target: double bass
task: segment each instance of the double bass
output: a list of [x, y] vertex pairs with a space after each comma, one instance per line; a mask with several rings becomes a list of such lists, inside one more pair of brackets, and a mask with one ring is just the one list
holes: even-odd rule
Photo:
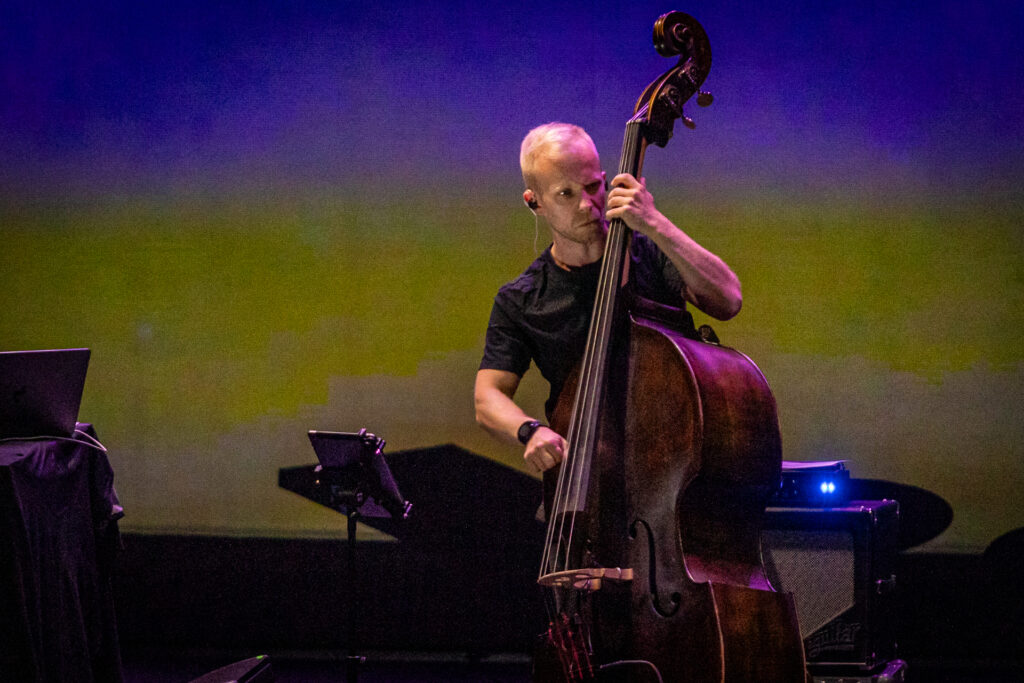
[[[610, 222], [584, 356], [548, 418], [553, 429], [567, 436], [568, 449], [561, 465], [545, 474], [545, 496], [548, 526], [538, 583], [544, 588], [550, 626], [534, 662], [535, 681], [728, 682], [798, 682], [807, 678], [792, 596], [773, 591], [762, 565], [759, 536], [765, 505], [780, 476], [781, 444], [774, 399], [762, 373], [746, 355], [695, 334], [690, 314], [631, 296], [626, 265], [630, 232], [621, 218]], [[679, 58], [676, 64], [645, 88], [626, 126], [619, 170], [639, 178], [646, 147], [667, 145], [676, 118], [693, 127], [681, 108], [694, 94], [702, 107], [712, 103], [710, 94], [699, 91], [712, 62], [707, 34], [695, 19], [678, 11], [660, 16], [654, 27], [654, 45], [662, 56]]]

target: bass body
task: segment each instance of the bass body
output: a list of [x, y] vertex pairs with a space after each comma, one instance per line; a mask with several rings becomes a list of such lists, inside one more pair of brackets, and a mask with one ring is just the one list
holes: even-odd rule
[[[792, 597], [772, 590], [761, 561], [759, 536], [766, 501], [777, 484], [781, 462], [781, 445], [774, 398], [762, 373], [746, 355], [732, 349], [692, 338], [685, 313], [639, 301], [636, 309], [619, 328], [611, 353], [605, 393], [601, 401], [595, 472], [588, 491], [587, 515], [580, 516], [585, 532], [581, 562], [588, 566], [632, 569], [632, 581], [606, 582], [578, 602], [583, 621], [587, 624], [596, 680], [657, 681], [653, 665], [664, 681], [722, 682], [804, 681], [803, 651]], [[571, 380], [550, 417], [555, 430], [567, 429], [575, 399], [575, 386]], [[566, 680], [558, 671], [536, 680]], [[545, 482], [548, 492], [553, 490], [554, 471]]]

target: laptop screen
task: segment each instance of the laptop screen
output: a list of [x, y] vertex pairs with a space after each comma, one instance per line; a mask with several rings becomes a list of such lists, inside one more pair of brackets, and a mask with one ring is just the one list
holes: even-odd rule
[[89, 348], [0, 352], [0, 438], [27, 438], [45, 436], [68, 437], [73, 435], [78, 415], [90, 354]]

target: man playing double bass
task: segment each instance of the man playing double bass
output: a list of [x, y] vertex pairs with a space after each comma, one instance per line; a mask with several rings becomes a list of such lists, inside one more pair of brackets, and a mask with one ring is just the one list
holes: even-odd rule
[[511, 442], [516, 439], [525, 445], [524, 459], [540, 473], [560, 463], [567, 449], [565, 438], [523, 411], [512, 399], [532, 359], [551, 387], [546, 409], [551, 410], [585, 344], [610, 219], [621, 218], [634, 233], [630, 249], [629, 284], [641, 297], [683, 309], [687, 301], [714, 318], [727, 321], [739, 312], [742, 300], [739, 279], [721, 259], [705, 249], [658, 211], [644, 183], [626, 173], [613, 178], [610, 191], [593, 141], [581, 127], [563, 123], [548, 123], [530, 131], [521, 144], [520, 163], [525, 186], [523, 201], [551, 230], [552, 244], [519, 277], [500, 288], [495, 298], [486, 336], [484, 356], [476, 377], [474, 396], [477, 422], [498, 439]]

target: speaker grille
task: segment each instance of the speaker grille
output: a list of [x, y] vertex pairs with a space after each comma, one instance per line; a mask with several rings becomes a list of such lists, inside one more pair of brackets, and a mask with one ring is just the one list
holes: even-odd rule
[[764, 529], [762, 533], [764, 562], [769, 578], [776, 590], [793, 593], [801, 630], [801, 636], [805, 638], [832, 621], [855, 605], [855, 582], [854, 539], [852, 533], [845, 531]]
[[898, 504], [891, 500], [877, 501], [853, 501], [841, 508], [768, 508], [762, 538], [762, 552], [768, 576], [775, 588], [793, 595], [804, 643], [808, 666], [854, 665], [863, 669], [869, 669], [895, 656], [895, 606], [891, 589], [894, 581]]

